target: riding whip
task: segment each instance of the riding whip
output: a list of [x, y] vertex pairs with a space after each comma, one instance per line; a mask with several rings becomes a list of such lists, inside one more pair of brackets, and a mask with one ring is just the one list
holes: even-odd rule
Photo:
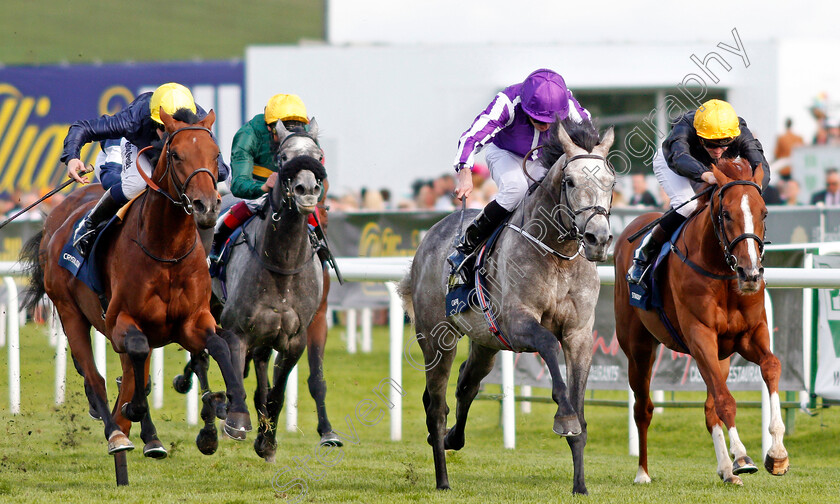
[[[32, 204], [21, 210], [1, 223], [0, 224], [0, 229], [21, 215], [50, 197], [76, 181], [71, 178], [63, 183], [58, 187], [52, 190]], [[87, 170], [80, 171], [78, 174], [81, 176], [85, 175], [93, 171], [93, 167], [89, 165]]]
[[691, 202], [712, 191], [718, 187], [715, 185], [710, 185], [710, 186], [698, 193], [690, 199], [676, 207], [671, 208], [658, 218], [652, 221], [639, 230], [628, 238], [628, 242], [633, 242], [639, 237], [645, 234], [667, 216]]

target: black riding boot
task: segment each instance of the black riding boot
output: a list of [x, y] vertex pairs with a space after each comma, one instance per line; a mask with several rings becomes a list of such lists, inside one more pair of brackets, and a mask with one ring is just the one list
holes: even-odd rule
[[212, 263], [218, 262], [220, 258], [223, 247], [225, 243], [233, 232], [234, 230], [227, 226], [224, 221], [222, 221], [218, 230], [215, 232], [209, 256], [209, 261]]
[[73, 246], [77, 249], [83, 257], [87, 257], [94, 242], [97, 234], [97, 227], [102, 223], [114, 216], [122, 205], [112, 197], [110, 189], [103, 194], [103, 195], [91, 211], [79, 225], [74, 232], [73, 241]]
[[457, 275], [460, 271], [465, 259], [473, 253], [477, 247], [483, 243], [493, 232], [498, 226], [510, 213], [494, 200], [490, 202], [466, 229], [460, 241], [456, 246], [456, 250], [446, 259], [451, 266], [451, 275]]
[[633, 262], [627, 274], [627, 281], [631, 284], [639, 284], [653, 259], [666, 241], [687, 218], [675, 212], [673, 212], [659, 222], [643, 239], [641, 244], [636, 250], [633, 258]]

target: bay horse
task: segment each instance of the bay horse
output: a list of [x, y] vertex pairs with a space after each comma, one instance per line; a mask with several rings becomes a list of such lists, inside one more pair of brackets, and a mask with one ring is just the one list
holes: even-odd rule
[[[77, 191], [50, 214], [41, 233], [27, 244], [20, 260], [29, 266], [31, 288], [27, 300], [34, 303], [46, 292], [57, 309], [77, 368], [84, 377], [86, 395], [97, 416], [103, 420], [109, 455], [134, 449], [128, 435], [132, 422], [149, 419], [145, 390], [147, 381], [150, 349], [174, 342], [192, 352], [208, 351], [220, 366], [232, 404], [224, 427], [231, 437], [242, 439], [251, 428], [241, 376], [232, 366], [229, 344], [216, 331], [216, 323], [210, 311], [210, 280], [202, 248], [198, 246], [197, 226], [211, 226], [218, 215], [220, 200], [216, 188], [218, 147], [209, 129], [216, 118], [212, 110], [200, 122], [194, 114], [177, 112], [176, 119], [160, 110], [167, 137], [151, 178], [151, 188], [130, 207], [114, 238], [103, 245], [101, 273], [108, 305], [104, 314], [98, 295], [57, 263], [73, 231], [73, 225], [95, 202], [103, 189], [95, 183]], [[114, 350], [120, 354], [124, 369], [130, 360], [132, 372], [124, 373], [113, 413], [108, 411], [105, 381], [94, 365], [90, 336], [92, 326], [109, 338]]]
[[[609, 209], [616, 175], [605, 159], [615, 137], [610, 128], [601, 140], [591, 123], [566, 120], [552, 125], [552, 141], [542, 149], [541, 160], [548, 173], [529, 193], [499, 235], [491, 260], [485, 265], [487, 289], [480, 296], [490, 298], [500, 335], [493, 335], [480, 308], [474, 307], [448, 318], [446, 303], [448, 268], [446, 261], [457, 232], [460, 213], [454, 213], [433, 226], [421, 241], [409, 272], [398, 286], [406, 310], [414, 323], [425, 362], [426, 385], [423, 397], [430, 443], [433, 453], [437, 490], [450, 489], [444, 451], [462, 449], [468, 411], [482, 380], [492, 368], [497, 351], [507, 349], [519, 352], [539, 352], [552, 377], [552, 397], [558, 406], [552, 431], [566, 438], [572, 452], [574, 467], [573, 493], [587, 494], [582, 456], [588, 433], [584, 416], [584, 395], [592, 358], [594, 311], [601, 285], [594, 261], [605, 261], [610, 240]], [[470, 355], [460, 368], [456, 392], [456, 425], [446, 431], [446, 389], [459, 338], [465, 333], [470, 339]], [[561, 344], [567, 367], [568, 388], [559, 368]], [[472, 211], [465, 218], [475, 217]]]
[[[759, 366], [771, 398], [771, 419], [769, 429], [773, 441], [763, 464], [772, 475], [784, 475], [789, 468], [788, 455], [783, 443], [784, 427], [781, 417], [778, 387], [781, 365], [770, 349], [766, 319], [762, 260], [767, 210], [761, 195], [762, 168], [759, 164], [754, 173], [746, 160], [722, 160], [711, 169], [718, 184], [711, 193], [698, 200], [698, 209], [689, 218], [680, 237], [673, 244], [661, 282], [664, 311], [677, 337], [671, 335], [656, 311], [646, 311], [629, 305], [629, 292], [626, 276], [636, 244], [627, 238], [660, 215], [652, 212], [638, 217], [624, 230], [615, 247], [615, 310], [617, 339], [629, 362], [628, 378], [635, 397], [634, 415], [639, 437], [639, 464], [635, 483], [649, 483], [647, 435], [654, 408], [649, 393], [652, 366], [660, 343], [672, 350], [690, 354], [695, 360], [707, 388], [705, 407], [706, 426], [711, 435], [717, 460], [717, 473], [725, 483], [743, 485], [739, 474], [755, 473], [758, 469], [748, 455], [735, 426], [736, 404], [726, 384], [729, 368], [729, 357], [736, 352]], [[724, 430], [728, 431], [734, 464], [727, 453]]]

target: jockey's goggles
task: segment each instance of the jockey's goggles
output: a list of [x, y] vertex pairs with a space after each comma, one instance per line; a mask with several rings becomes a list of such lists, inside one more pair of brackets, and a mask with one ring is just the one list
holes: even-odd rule
[[711, 149], [720, 148], [726, 148], [734, 142], [735, 138], [709, 139], [699, 137], [701, 144], [706, 147]]

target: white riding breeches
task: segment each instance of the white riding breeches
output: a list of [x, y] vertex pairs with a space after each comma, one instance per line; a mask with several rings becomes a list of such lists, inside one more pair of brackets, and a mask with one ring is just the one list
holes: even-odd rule
[[[661, 147], [656, 153], [653, 159], [653, 171], [658, 181], [670, 199], [670, 207], [674, 208], [681, 205], [696, 195], [689, 179], [678, 174], [669, 168], [665, 159]], [[695, 200], [676, 211], [684, 217], [688, 217], [697, 207], [697, 201]]]
[[[522, 168], [523, 158], [509, 151], [500, 148], [491, 143], [484, 147], [485, 157], [491, 175], [498, 188], [498, 192], [495, 197], [498, 204], [509, 211], [513, 211], [523, 200], [531, 182], [524, 174]], [[544, 168], [539, 160], [530, 160], [525, 164], [529, 174], [535, 180], [543, 179], [548, 170]]]
[[138, 148], [123, 138], [120, 143], [122, 154], [122, 165], [121, 183], [123, 192], [127, 199], [131, 200], [143, 191], [147, 186], [146, 182], [140, 174], [138, 168], [143, 169], [146, 175], [151, 178], [153, 167], [144, 153], [138, 160]]

